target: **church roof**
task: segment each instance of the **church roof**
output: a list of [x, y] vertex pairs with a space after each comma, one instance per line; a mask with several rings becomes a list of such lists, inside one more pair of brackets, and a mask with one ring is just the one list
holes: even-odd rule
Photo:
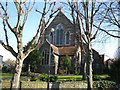
[[59, 55], [75, 55], [76, 51], [77, 51], [77, 47], [73, 46], [68, 46], [66, 47], [58, 47], [59, 53]]
[[52, 48], [54, 53], [58, 55], [75, 55], [76, 51], [77, 51], [77, 47], [73, 46], [60, 47], [57, 47], [53, 45], [51, 45]]
[[[54, 51], [52, 52], [58, 55], [75, 55], [78, 49], [78, 47], [74, 46], [68, 46], [58, 47], [52, 44], [46, 39], [46, 43], [45, 41], [44, 44], [42, 46], [47, 46], [45, 45], [47, 42], [48, 46], [49, 44], [52, 49]], [[44, 47], [40, 47], [42, 48]]]

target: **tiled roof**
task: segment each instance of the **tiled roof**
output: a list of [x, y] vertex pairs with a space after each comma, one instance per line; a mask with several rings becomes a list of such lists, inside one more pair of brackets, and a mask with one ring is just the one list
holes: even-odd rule
[[60, 55], [75, 55], [76, 51], [77, 51], [77, 47], [73, 46], [60, 47], [57, 47], [53, 45], [51, 45], [52, 48], [54, 53]]
[[70, 46], [60, 47], [56, 47], [55, 45], [51, 44], [50, 43], [48, 40], [45, 41], [49, 44], [50, 44], [51, 48], [52, 47], [54, 53], [58, 55], [75, 55], [77, 51], [78, 47], [74, 46]]
[[77, 51], [77, 47], [73, 46], [68, 46], [66, 47], [58, 47], [59, 51], [59, 55], [75, 55], [76, 51]]

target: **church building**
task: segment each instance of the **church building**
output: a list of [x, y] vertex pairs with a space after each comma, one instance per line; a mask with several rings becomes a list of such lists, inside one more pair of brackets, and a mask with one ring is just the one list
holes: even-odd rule
[[[60, 11], [55, 17], [49, 25], [45, 31], [45, 32], [42, 39], [42, 44], [39, 48], [40, 51], [42, 56], [44, 57], [41, 61], [40, 66], [40, 70], [39, 68], [40, 73], [48, 73], [49, 69], [49, 60], [50, 62], [50, 74], [59, 74], [64, 71], [63, 68], [64, 57], [67, 55], [70, 58], [72, 65], [73, 70], [80, 74], [83, 72], [83, 68], [82, 65], [83, 63], [81, 59], [81, 49], [79, 45], [77, 45], [77, 42], [75, 38], [76, 33], [80, 32], [79, 31], [79, 29], [74, 29], [74, 26], [70, 20]], [[103, 64], [104, 59], [103, 59], [104, 57], [97, 52], [98, 51], [93, 50], [93, 56], [94, 60], [93, 65], [93, 73], [96, 74], [102, 74], [103, 72], [104, 62]]]

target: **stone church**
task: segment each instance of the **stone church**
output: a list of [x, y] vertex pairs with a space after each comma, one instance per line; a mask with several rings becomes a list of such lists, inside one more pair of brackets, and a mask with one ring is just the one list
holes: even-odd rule
[[[46, 30], [43, 36], [42, 44], [39, 48], [40, 51], [42, 56], [44, 57], [41, 61], [40, 66], [40, 70], [39, 68], [40, 73], [48, 73], [49, 65], [49, 59], [50, 61], [50, 74], [60, 74], [60, 73], [63, 69], [62, 70], [64, 59], [64, 58], [67, 54], [68, 55], [71, 61], [73, 69], [76, 70], [80, 75], [83, 71], [83, 68], [80, 66], [82, 66], [81, 61], [81, 48], [75, 43], [77, 43], [75, 37], [77, 31], [80, 31], [78, 30], [74, 30], [74, 28], [72, 22], [60, 11], [55, 17], [49, 25]], [[103, 65], [104, 58], [103, 60], [104, 57], [97, 52], [98, 51], [93, 50], [93, 56], [94, 60], [93, 65], [93, 73], [96, 74], [102, 74], [103, 72], [104, 63]]]

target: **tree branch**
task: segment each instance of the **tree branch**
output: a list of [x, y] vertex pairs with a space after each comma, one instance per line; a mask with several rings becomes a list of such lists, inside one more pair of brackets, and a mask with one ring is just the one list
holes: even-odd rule
[[92, 30], [94, 19], [94, 15], [93, 14], [95, 6], [95, 2], [92, 2], [92, 7], [91, 14], [90, 18], [91, 16], [90, 21], [90, 32], [91, 34]]
[[98, 12], [100, 8], [103, 3], [100, 3], [98, 7], [95, 11], [93, 15], [94, 16], [95, 16], [97, 12]]
[[5, 35], [7, 45], [9, 45], [8, 38], [7, 30], [6, 29], [6, 25], [4, 19], [3, 20], [3, 24]]
[[120, 38], [120, 36], [115, 35], [111, 34], [108, 32], [106, 32], [108, 31], [103, 29], [99, 27], [96, 26], [96, 25], [92, 25], [95, 27], [109, 35], [116, 38]]
[[[30, 42], [30, 47], [29, 45], [27, 49], [24, 53], [25, 58], [31, 50], [35, 50], [33, 49], [37, 46], [38, 42], [36, 42], [38, 38], [38, 34], [40, 34], [39, 38], [41, 36], [41, 32], [42, 32], [44, 28], [43, 27], [45, 24], [45, 19], [44, 21], [45, 17], [46, 13], [45, 14], [46, 6], [47, 3], [45, 1], [45, 4], [43, 10], [42, 16], [40, 20], [40, 24], [39, 25], [36, 33], [32, 40]], [[40, 41], [39, 39], [38, 41]]]
[[[25, 3], [25, 9], [26, 7], [24, 17], [22, 25], [22, 29], [23, 28], [27, 20], [29, 12], [33, 9], [35, 4], [35, 0], [34, 1], [32, 7], [30, 9], [30, 2], [29, 2], [28, 8]], [[26, 0], [26, 1], [27, 1], [28, 0]]]
[[[14, 30], [9, 23], [8, 19], [10, 18], [7, 16], [7, 9], [6, 9], [3, 7], [2, 3], [0, 2], [0, 5], [3, 11], [4, 11], [4, 16], [3, 16], [3, 20], [5, 18], [6, 23], [11, 31], [14, 33], [15, 32]], [[7, 6], [6, 7], [7, 8]], [[6, 2], [7, 3], [7, 2]], [[6, 4], [7, 5], [7, 4]]]
[[[117, 20], [117, 15], [119, 17], [119, 14], [118, 15], [120, 8], [114, 7], [114, 2], [111, 2], [109, 6], [108, 6], [104, 3], [104, 5], [107, 7], [107, 10], [109, 10], [109, 14], [106, 16], [106, 20], [108, 20], [108, 22], [118, 27], [118, 28], [120, 28], [120, 23], [119, 23], [119, 20]], [[118, 11], [118, 13], [116, 13]], [[116, 10], [118, 10], [116, 11]]]
[[7, 45], [5, 45], [2, 41], [1, 44], [4, 48], [12, 53], [12, 55], [16, 57], [17, 59], [17, 54], [11, 46]]
[[[103, 22], [109, 10], [107, 10], [104, 16], [100, 22], [98, 26], [99, 28], [100, 26]], [[91, 40], [95, 39], [97, 34], [99, 30], [97, 27], [97, 30], [93, 36], [92, 38], [91, 36]]]

